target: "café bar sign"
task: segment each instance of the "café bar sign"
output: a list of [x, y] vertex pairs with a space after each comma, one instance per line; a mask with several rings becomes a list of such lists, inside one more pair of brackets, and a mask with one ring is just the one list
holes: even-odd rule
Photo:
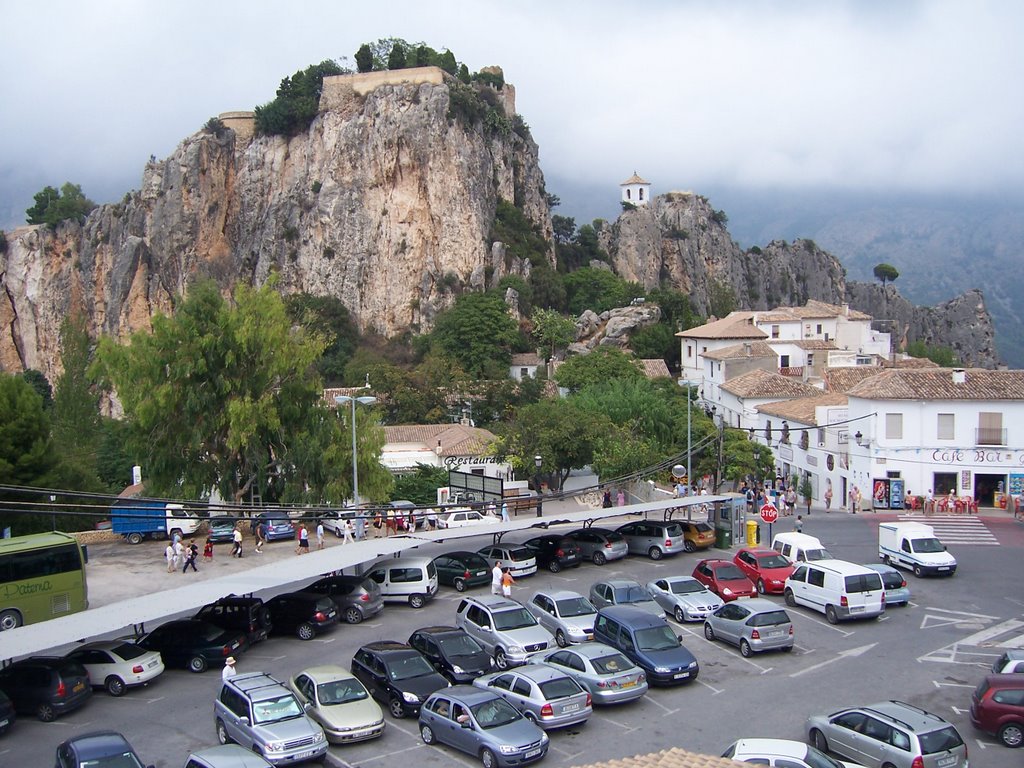
[[953, 465], [964, 464], [1008, 466], [1024, 466], [1024, 450], [978, 449], [937, 449], [932, 452], [932, 461], [936, 463]]

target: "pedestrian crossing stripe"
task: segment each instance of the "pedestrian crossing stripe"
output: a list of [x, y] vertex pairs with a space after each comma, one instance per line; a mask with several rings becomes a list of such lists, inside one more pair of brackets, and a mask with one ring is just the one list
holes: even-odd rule
[[938, 539], [946, 544], [993, 546], [998, 546], [999, 542], [982, 520], [974, 516], [956, 515], [932, 515], [927, 517], [920, 515], [901, 515], [899, 519], [905, 521], [921, 522], [932, 527]]

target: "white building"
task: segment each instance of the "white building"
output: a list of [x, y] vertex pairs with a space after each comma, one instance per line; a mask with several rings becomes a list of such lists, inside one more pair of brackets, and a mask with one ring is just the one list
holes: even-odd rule
[[650, 199], [650, 183], [644, 180], [635, 173], [620, 185], [621, 191], [621, 202], [631, 204], [637, 206], [646, 205]]
[[527, 378], [536, 378], [538, 369], [545, 365], [544, 361], [534, 352], [513, 354], [511, 360], [509, 372], [511, 378], [517, 381], [522, 381]]
[[487, 430], [462, 424], [441, 424], [437, 425], [410, 425], [384, 426], [385, 440], [380, 459], [382, 465], [395, 474], [414, 472], [418, 463], [472, 474], [507, 479], [512, 477], [511, 467], [503, 457], [488, 455], [498, 438]]

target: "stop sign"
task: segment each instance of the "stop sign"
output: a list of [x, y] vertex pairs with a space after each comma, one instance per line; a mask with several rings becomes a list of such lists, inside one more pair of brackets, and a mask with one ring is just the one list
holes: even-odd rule
[[778, 520], [778, 511], [775, 505], [769, 502], [760, 507], [760, 515], [763, 521], [770, 524]]

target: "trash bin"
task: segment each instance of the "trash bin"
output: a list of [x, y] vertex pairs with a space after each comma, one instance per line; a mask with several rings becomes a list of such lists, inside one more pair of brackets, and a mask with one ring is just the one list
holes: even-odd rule
[[727, 528], [718, 528], [716, 531], [716, 538], [715, 547], [721, 549], [730, 549], [732, 545], [732, 531]]
[[759, 543], [759, 527], [756, 520], [751, 519], [746, 521], [746, 542], [747, 546], [753, 546]]

